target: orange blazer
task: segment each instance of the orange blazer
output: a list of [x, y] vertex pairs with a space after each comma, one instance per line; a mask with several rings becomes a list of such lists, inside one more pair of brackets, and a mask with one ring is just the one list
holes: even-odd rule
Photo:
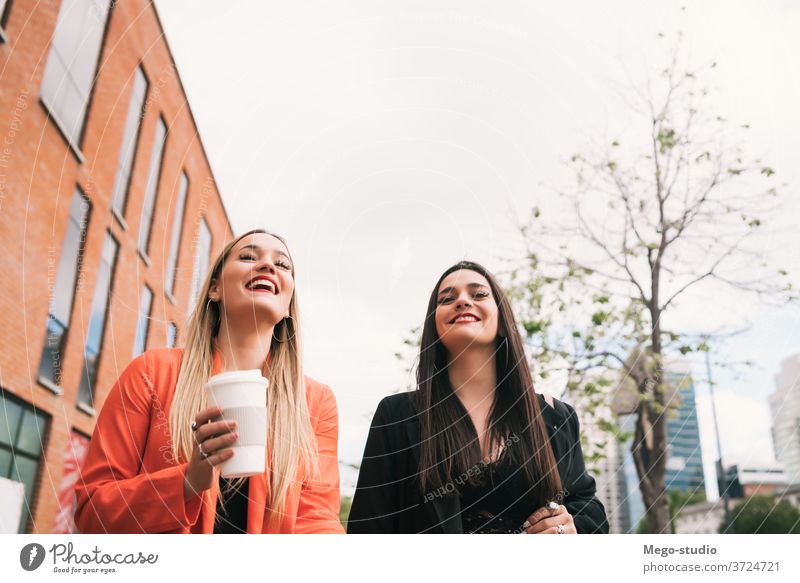
[[[185, 502], [183, 493], [184, 475], [189, 462], [177, 463], [172, 454], [169, 416], [182, 358], [182, 349], [152, 349], [133, 360], [114, 385], [100, 412], [79, 482], [76, 487], [77, 503], [75, 522], [78, 531], [86, 533], [213, 533], [217, 496], [209, 489]], [[312, 426], [319, 452], [319, 474], [313, 479], [301, 474], [301, 468], [288, 491], [283, 516], [270, 528], [266, 525], [270, 510], [266, 508], [269, 467], [264, 474], [249, 478], [247, 533], [344, 533], [339, 518], [339, 481], [337, 447], [338, 421], [336, 402], [330, 387], [305, 376], [306, 393]], [[219, 352], [215, 351], [212, 375], [221, 370], [221, 358]]]

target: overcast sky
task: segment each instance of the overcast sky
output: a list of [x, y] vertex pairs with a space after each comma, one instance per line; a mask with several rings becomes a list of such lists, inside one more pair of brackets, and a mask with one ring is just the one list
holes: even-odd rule
[[[304, 2], [159, 0], [157, 6], [235, 232], [262, 226], [287, 236], [297, 265], [307, 373], [333, 387], [340, 407], [340, 458], [358, 463], [372, 412], [380, 398], [406, 385], [402, 365], [393, 357], [408, 330], [421, 322], [432, 287], [442, 270], [459, 259], [472, 258], [494, 269], [520, 249], [514, 221], [535, 206], [548, 207], [547, 195], [569, 178], [563, 161], [593, 140], [604, 139], [629, 125], [630, 115], [616, 93], [619, 84], [662, 62], [656, 34], [684, 29], [695, 62], [715, 61], [719, 113], [751, 126], [749, 148], [776, 169], [794, 200], [786, 220], [796, 222], [800, 151], [800, 8], [792, 1], [695, 3], [683, 13], [678, 2], [615, 2]], [[695, 297], [676, 322], [690, 330], [697, 322], [732, 323], [746, 318], [753, 328], [714, 355], [717, 360], [754, 360], [757, 365], [738, 376], [715, 370], [725, 460], [756, 464], [773, 458], [767, 402], [781, 359], [800, 351], [797, 311], [765, 309], [753, 301], [723, 294], [718, 297]], [[698, 400], [707, 472], [716, 458], [706, 387], [698, 382]], [[783, 234], [770, 245], [786, 268], [800, 269], [798, 237]], [[352, 488], [354, 473], [343, 472], [343, 486]]]

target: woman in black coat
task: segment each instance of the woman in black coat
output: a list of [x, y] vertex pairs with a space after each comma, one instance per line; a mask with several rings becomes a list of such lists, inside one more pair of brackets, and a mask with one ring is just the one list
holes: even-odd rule
[[494, 277], [481, 265], [462, 261], [444, 272], [434, 289], [423, 328], [416, 391], [385, 397], [378, 406], [370, 430], [348, 523], [348, 533], [509, 533], [552, 534], [609, 532], [604, 509], [596, 494], [595, 480], [586, 473], [579, 437], [579, 423], [573, 408], [557, 400], [548, 401], [535, 392], [517, 326], [507, 298]]

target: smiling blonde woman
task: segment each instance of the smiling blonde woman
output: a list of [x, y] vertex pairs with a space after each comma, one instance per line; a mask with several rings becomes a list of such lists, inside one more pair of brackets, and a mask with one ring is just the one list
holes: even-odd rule
[[[343, 533], [339, 520], [338, 421], [336, 404], [331, 388], [302, 374], [294, 264], [284, 240], [263, 230], [253, 230], [229, 243], [213, 264], [192, 315], [185, 348], [149, 350], [134, 360], [118, 379], [102, 408], [78, 486], [75, 522], [80, 532], [142, 533]], [[221, 411], [206, 406], [203, 388], [210, 377], [223, 371], [258, 369], [269, 379], [267, 470], [261, 475], [228, 481], [220, 477], [217, 466], [235, 455], [230, 447], [237, 437], [235, 424], [215, 420]]]

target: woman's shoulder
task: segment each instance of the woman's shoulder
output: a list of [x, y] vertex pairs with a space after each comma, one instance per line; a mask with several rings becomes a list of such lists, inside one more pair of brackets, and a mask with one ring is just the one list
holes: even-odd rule
[[314, 409], [327, 406], [332, 407], [336, 407], [336, 401], [334, 393], [330, 386], [307, 375], [303, 375], [303, 379], [306, 392], [306, 396], [309, 408]]
[[415, 402], [415, 391], [406, 391], [387, 396], [381, 399], [377, 409], [383, 411], [393, 417], [402, 417], [400, 418], [416, 417], [417, 413], [417, 408]]
[[163, 367], [172, 367], [176, 366], [180, 367], [182, 357], [183, 349], [179, 348], [171, 348], [161, 347], [159, 348], [153, 348], [149, 349], [132, 359], [127, 367], [129, 370], [140, 371], [146, 370], [151, 371]]
[[140, 408], [146, 408], [154, 398], [164, 403], [175, 386], [180, 370], [182, 350], [173, 348], [157, 348], [148, 350], [131, 360], [119, 375], [117, 381], [112, 389], [105, 398], [109, 398], [114, 394], [119, 393], [119, 398], [129, 402]]
[[565, 402], [550, 395], [545, 395], [541, 393], [537, 393], [537, 397], [539, 401], [539, 405], [545, 417], [562, 422], [566, 421], [576, 415], [574, 408]]

